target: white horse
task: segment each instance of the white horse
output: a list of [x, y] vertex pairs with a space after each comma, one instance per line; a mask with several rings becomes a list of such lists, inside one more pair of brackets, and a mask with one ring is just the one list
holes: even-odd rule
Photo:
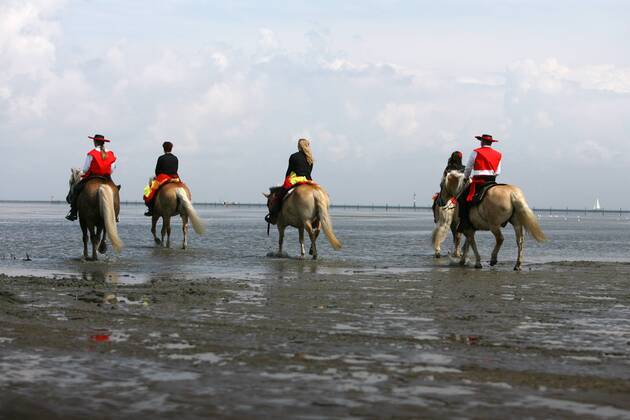
[[450, 171], [445, 175], [441, 185], [441, 190], [438, 198], [443, 205], [436, 205], [434, 208], [434, 217], [436, 221], [436, 226], [432, 234], [432, 242], [434, 250], [434, 254], [436, 258], [441, 258], [441, 245], [445, 239], [450, 229], [453, 237], [454, 247], [452, 256], [456, 257], [460, 257], [460, 249], [461, 233], [457, 231], [459, 221], [458, 212], [457, 193], [462, 189], [463, 183], [463, 177], [460, 171]]

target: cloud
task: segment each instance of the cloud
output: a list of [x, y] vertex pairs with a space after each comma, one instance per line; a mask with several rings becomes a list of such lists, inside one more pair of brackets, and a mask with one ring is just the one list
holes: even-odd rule
[[[506, 176], [533, 186], [537, 175], [558, 178], [564, 173], [556, 167], [573, 161], [603, 169], [615, 160], [630, 161], [630, 76], [630, 69], [613, 63], [593, 63], [585, 56], [581, 64], [568, 64], [559, 59], [506, 61], [497, 56], [487, 68], [436, 64], [429, 53], [407, 61], [393, 59], [381, 44], [369, 44], [375, 35], [364, 32], [356, 44], [358, 27], [348, 29], [311, 24], [303, 30], [274, 20], [273, 30], [258, 22], [249, 32], [237, 24], [238, 37], [224, 36], [221, 28], [202, 37], [163, 42], [122, 33], [97, 39], [67, 37], [59, 23], [63, 2], [14, 2], [0, 5], [0, 137], [17, 139], [11, 143], [0, 140], [0, 148], [16, 160], [2, 169], [2, 175], [15, 174], [28, 179], [27, 169], [16, 162], [29, 161], [32, 145], [37, 144], [44, 154], [58, 157], [42, 163], [47, 173], [64, 173], [82, 159], [85, 136], [99, 130], [111, 136], [122, 163], [117, 176], [131, 188], [123, 188], [123, 198], [137, 198], [134, 184], [145, 182], [163, 139], [173, 140], [188, 182], [202, 190], [194, 194], [201, 200], [233, 199], [246, 202], [258, 197], [259, 187], [278, 180], [299, 136], [311, 138], [317, 161], [316, 176], [333, 183], [327, 189], [352, 194], [346, 201], [375, 200], [367, 193], [337, 180], [337, 173], [368, 180], [374, 188], [407, 197], [409, 188], [398, 179], [414, 179], [414, 188], [433, 189], [448, 155], [456, 148], [466, 153], [475, 146], [473, 135], [489, 132], [502, 140], [500, 146], [506, 157]], [[60, 187], [52, 177], [32, 183], [24, 190], [3, 191], [1, 198], [39, 198]], [[386, 48], [406, 51], [408, 39], [392, 31]], [[449, 55], [470, 53], [453, 47]], [[537, 167], [536, 176], [528, 173], [534, 163]], [[55, 142], [41, 144], [43, 135]], [[359, 50], [370, 46], [369, 54]]]

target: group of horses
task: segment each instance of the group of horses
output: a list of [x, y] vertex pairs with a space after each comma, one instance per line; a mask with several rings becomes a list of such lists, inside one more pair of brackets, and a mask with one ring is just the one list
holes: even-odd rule
[[[469, 209], [470, 226], [463, 230], [465, 242], [460, 253], [461, 234], [458, 229], [459, 222], [457, 197], [461, 194], [465, 186], [463, 173], [452, 170], [444, 176], [440, 193], [442, 205], [435, 207], [436, 226], [432, 235], [435, 257], [441, 257], [441, 245], [450, 230], [453, 234], [454, 246], [453, 257], [460, 257], [460, 264], [465, 265], [469, 248], [473, 248], [476, 268], [482, 268], [481, 259], [475, 240], [475, 231], [484, 230], [492, 232], [496, 241], [491, 257], [490, 266], [497, 264], [498, 253], [504, 240], [500, 229], [508, 223], [512, 224], [515, 232], [518, 252], [514, 270], [521, 270], [523, 256], [524, 236], [525, 230], [537, 241], [544, 241], [545, 237], [533, 212], [528, 206], [521, 189], [511, 185], [497, 185], [488, 190], [480, 204]], [[84, 259], [97, 260], [97, 253], [106, 253], [108, 236], [115, 251], [120, 251], [123, 244], [118, 235], [117, 221], [120, 208], [119, 189], [109, 178], [90, 178], [77, 198], [79, 221], [83, 233]], [[287, 226], [298, 228], [301, 257], [305, 257], [304, 232], [308, 233], [311, 243], [309, 253], [316, 260], [318, 255], [316, 241], [322, 230], [335, 251], [341, 249], [341, 243], [335, 236], [329, 214], [330, 199], [324, 188], [314, 184], [303, 184], [294, 188], [286, 195], [276, 223], [279, 234], [278, 255], [282, 255], [284, 235]], [[151, 230], [155, 244], [170, 247], [171, 218], [179, 214], [182, 219], [183, 242], [181, 247], [186, 250], [188, 238], [188, 221], [192, 223], [193, 229], [199, 234], [204, 233], [204, 224], [192, 205], [190, 190], [182, 181], [173, 181], [162, 186], [155, 194]], [[77, 169], [71, 169], [68, 198], [81, 178], [81, 172]], [[279, 192], [278, 188], [271, 188], [265, 195], [270, 210]], [[162, 217], [161, 239], [156, 236], [156, 225]], [[92, 256], [88, 258], [88, 240], [92, 246]]]

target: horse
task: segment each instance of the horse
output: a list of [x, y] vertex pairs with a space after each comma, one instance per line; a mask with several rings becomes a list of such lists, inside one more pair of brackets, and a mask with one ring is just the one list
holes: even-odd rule
[[[471, 226], [464, 229], [465, 241], [459, 265], [465, 266], [468, 252], [471, 246], [475, 255], [475, 268], [482, 268], [480, 256], [476, 245], [475, 236], [475, 231], [489, 231], [495, 236], [495, 246], [492, 252], [490, 266], [496, 265], [498, 260], [498, 254], [504, 240], [501, 230], [508, 222], [512, 225], [515, 233], [518, 252], [514, 270], [520, 272], [523, 258], [524, 242], [524, 230], [528, 232], [536, 241], [541, 242], [545, 241], [546, 237], [539, 224], [535, 215], [528, 205], [522, 191], [516, 186], [505, 184], [500, 184], [488, 189], [481, 203], [469, 209], [469, 218]], [[458, 174], [456, 180], [451, 178], [447, 184], [448, 188], [459, 196], [464, 187], [463, 174]]]
[[[177, 181], [172, 181], [163, 185], [157, 192], [154, 199], [154, 206], [152, 212], [152, 223], [151, 230], [154, 240], [157, 245], [163, 245], [165, 235], [166, 237], [166, 248], [170, 247], [171, 226], [170, 222], [172, 216], [180, 215], [183, 223], [182, 229], [183, 233], [183, 240], [182, 249], [186, 249], [188, 240], [188, 219], [192, 222], [193, 228], [197, 234], [203, 234], [205, 230], [203, 223], [193, 206], [191, 200], [191, 194], [189, 189], [183, 182]], [[156, 234], [156, 224], [161, 217], [163, 219], [160, 240]]]
[[452, 234], [454, 245], [454, 250], [452, 255], [455, 257], [461, 257], [460, 248], [461, 234], [457, 229], [459, 222], [458, 211], [459, 209], [456, 195], [460, 179], [457, 175], [462, 173], [458, 171], [450, 171], [444, 177], [439, 195], [439, 199], [444, 205], [438, 205], [434, 206], [434, 217], [436, 221], [436, 226], [432, 234], [432, 242], [434, 250], [434, 254], [436, 258], [441, 258], [441, 244], [445, 239], [450, 228]]
[[[328, 210], [330, 203], [329, 196], [323, 188], [317, 185], [309, 184], [303, 184], [297, 186], [286, 196], [281, 210], [277, 218], [277, 226], [279, 234], [279, 246], [277, 255], [282, 255], [284, 233], [287, 226], [291, 226], [297, 228], [299, 232], [300, 252], [301, 257], [305, 257], [304, 236], [304, 229], [308, 233], [311, 243], [309, 253], [315, 261], [318, 256], [316, 242], [321, 228], [335, 251], [341, 249], [342, 245], [335, 236], [329, 216]], [[262, 193], [267, 199], [267, 206], [271, 212], [276, 197], [282, 187], [271, 187], [269, 194]]]
[[[88, 232], [92, 247], [92, 255], [91, 260], [97, 261], [97, 251], [103, 254], [107, 251], [106, 236], [110, 238], [113, 247], [118, 253], [122, 248], [123, 244], [118, 235], [117, 226], [117, 219], [120, 208], [119, 191], [117, 186], [109, 179], [95, 177], [87, 180], [77, 199], [77, 205], [79, 220], [83, 235], [83, 242], [84, 248], [83, 253], [84, 259], [88, 260]], [[80, 169], [72, 168], [69, 183], [69, 192], [67, 198], [68, 203], [72, 199], [73, 189], [81, 180], [81, 173]]]

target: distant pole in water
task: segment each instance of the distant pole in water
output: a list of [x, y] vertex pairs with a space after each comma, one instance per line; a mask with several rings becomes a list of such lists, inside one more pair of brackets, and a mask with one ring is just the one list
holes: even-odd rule
[[416, 207], [416, 194], [414, 191], [413, 196], [413, 208], [415, 211]]

